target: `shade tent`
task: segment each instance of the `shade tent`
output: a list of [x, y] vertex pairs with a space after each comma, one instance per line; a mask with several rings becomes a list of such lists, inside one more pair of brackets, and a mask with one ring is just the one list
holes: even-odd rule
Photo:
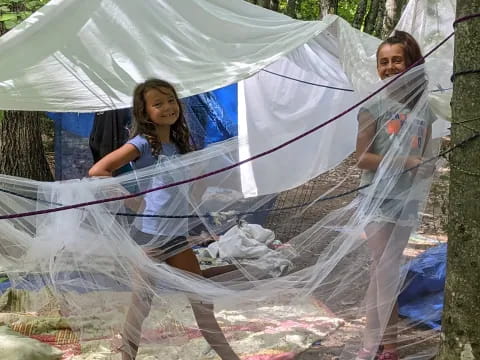
[[[183, 97], [207, 91], [240, 81], [238, 95], [238, 128], [240, 161], [267, 150], [339, 114], [371, 91], [378, 78], [375, 69], [375, 52], [380, 40], [351, 27], [347, 22], [337, 16], [329, 15], [322, 21], [303, 22], [243, 1], [199, 0], [149, 0], [134, 4], [128, 0], [83, 2], [67, 0], [54, 0], [0, 39], [0, 50], [4, 55], [0, 60], [0, 109], [38, 110], [88, 112], [130, 107], [132, 89], [137, 82], [153, 76], [173, 82]], [[356, 135], [356, 114], [352, 111], [326, 128], [278, 152], [271, 158], [242, 166], [244, 184], [243, 193], [249, 195], [266, 194], [293, 188], [335, 166], [354, 150], [354, 139]], [[454, 7], [453, 1], [418, 0], [409, 2], [398, 27], [410, 32], [418, 39], [424, 51], [431, 49], [450, 33]], [[430, 77], [431, 103], [439, 118], [448, 118], [451, 89], [450, 76], [454, 43], [451, 39], [429, 58], [427, 69]], [[284, 173], [291, 174], [277, 184], [266, 176], [271, 166], [286, 166]], [[444, 135], [446, 125], [438, 120], [434, 125], [434, 136]], [[307, 159], [302, 156], [303, 149], [309, 149], [313, 156]], [[295, 163], [295, 176], [287, 167]]]
[[[104, 0], [81, 1], [69, 0], [52, 0], [24, 22], [0, 38], [0, 109], [89, 112], [129, 107], [132, 89], [136, 83], [154, 75], [174, 83], [183, 97], [204, 92], [246, 79], [297, 48], [294, 60], [298, 66], [312, 73], [320, 73], [327, 81], [326, 85], [338, 85], [338, 75], [342, 68], [354, 89], [363, 90], [376, 81], [377, 77], [373, 67], [375, 50], [380, 40], [354, 29], [342, 19], [332, 15], [325, 17], [323, 21], [303, 22], [250, 4], [245, 1], [201, 0], [147, 0], [135, 3], [127, 0], [108, 1]], [[450, 32], [454, 4], [452, 0], [437, 1], [419, 0], [408, 4], [399, 27], [412, 33], [420, 42], [424, 50], [428, 50]], [[435, 84], [444, 88], [449, 87], [449, 71], [437, 71], [429, 69], [435, 73]], [[439, 58], [445, 59], [451, 67], [452, 42], [442, 50]], [[329, 58], [334, 61], [320, 66], [312, 58]]]
[[[340, 339], [332, 347], [339, 359], [352, 359], [367, 342], [375, 349], [390, 330], [390, 316], [407, 277], [404, 253], [411, 233], [418, 225], [434, 173], [434, 160], [409, 169], [413, 160], [438, 157], [441, 140], [428, 138], [431, 125], [436, 136], [444, 134], [450, 99], [453, 44], [452, 38], [407, 73], [379, 81], [374, 56], [380, 40], [350, 27], [347, 22], [333, 15], [315, 23], [298, 21], [240, 0], [143, 0], [90, 1], [54, 0], [0, 40], [0, 109], [94, 112], [129, 107], [134, 84], [154, 75], [173, 82], [183, 97], [235, 84], [237, 124], [238, 135], [190, 153], [159, 157], [153, 165], [109, 178], [87, 178], [53, 182], [40, 182], [0, 175], [0, 270], [6, 273], [17, 292], [35, 300], [15, 309], [39, 318], [60, 316], [68, 321], [72, 343], [80, 342], [79, 359], [95, 358], [101, 353], [119, 359], [118, 338], [135, 353], [134, 345], [140, 344], [139, 358], [185, 359], [214, 358], [205, 352], [206, 340], [215, 351], [227, 351], [222, 332], [212, 326], [212, 303], [220, 327], [237, 354], [244, 359], [291, 357], [318, 339]], [[450, 0], [410, 0], [397, 27], [413, 34], [426, 54], [451, 33], [455, 4]], [[324, 187], [313, 178], [340, 163], [355, 147], [359, 107], [375, 121], [374, 145], [385, 144], [377, 152], [383, 157], [375, 172], [361, 173], [352, 166], [338, 167], [337, 178]], [[417, 324], [402, 320], [400, 324], [402, 355], [422, 360], [436, 353], [428, 344], [434, 335], [413, 327]], [[163, 261], [196, 245], [203, 246], [197, 254], [203, 268], [202, 277], [168, 265]], [[294, 197], [289, 190], [300, 185], [305, 189], [321, 188], [304, 197]], [[248, 216], [266, 215], [265, 228], [249, 225]], [[225, 250], [249, 250], [223, 256]], [[372, 252], [371, 240], [382, 245]], [[155, 249], [155, 261], [145, 253]], [[370, 101], [358, 105], [369, 94]]]
[[163, 78], [176, 84], [181, 95], [188, 96], [221, 87], [246, 78], [321, 32], [328, 26], [327, 22], [312, 23], [296, 21], [277, 13], [257, 8], [242, 1], [193, 1], [187, 0], [163, 1], [151, 0], [139, 2], [123, 1], [95, 1], [53, 0], [0, 40], [1, 53], [10, 55], [1, 58], [0, 109], [63, 111], [99, 111], [130, 106], [130, 96], [135, 83], [152, 76]]

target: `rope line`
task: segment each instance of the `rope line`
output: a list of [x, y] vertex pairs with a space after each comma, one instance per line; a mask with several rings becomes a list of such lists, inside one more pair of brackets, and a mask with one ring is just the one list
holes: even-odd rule
[[153, 192], [189, 183], [216, 175], [238, 167], [242, 165], [275, 152], [317, 131], [342, 117], [358, 107], [379, 93], [400, 78], [414, 67], [418, 65], [450, 39], [454, 35], [454, 31], [426, 54], [392, 79], [382, 86], [361, 100], [339, 114], [303, 133], [272, 148], [231, 165], [215, 170], [187, 179], [156, 187], [135, 193], [105, 199], [101, 199], [53, 208], [13, 214], [4, 215], [0, 216], [0, 220], [11, 219], [39, 215], [68, 210], [117, 201], [130, 199]]
[[480, 17], [480, 13], [475, 13], [477, 14], [472, 14], [464, 16], [459, 18], [454, 21], [453, 26], [454, 28], [460, 23], [470, 20], [474, 18]]
[[280, 74], [269, 70], [263, 69], [261, 71], [278, 76], [284, 78], [298, 82], [306, 84], [330, 89], [343, 91], [350, 92], [354, 92], [354, 90], [353, 89], [349, 89], [337, 87], [326, 85], [314, 83], [302, 80], [285, 75]]
[[[308, 206], [316, 202], [321, 202], [340, 198], [370, 187], [372, 182], [336, 195], [327, 196], [323, 196], [315, 200], [295, 205], [278, 208], [263, 209], [243, 212], [238, 212], [234, 210], [230, 210], [225, 213], [220, 213], [225, 216], [227, 212], [235, 216], [241, 216], [250, 215], [258, 213], [271, 212], [276, 212], [290, 210]], [[213, 218], [216, 216], [210, 212], [210, 214], [198, 215], [193, 214], [187, 215], [159, 215], [147, 214], [125, 213], [116, 213], [113, 215], [131, 217], [155, 218], [176, 219], [201, 218]], [[416, 166], [404, 170], [401, 174], [414, 170], [425, 164], [443, 157], [457, 148], [463, 146], [467, 143], [479, 137], [480, 137], [480, 133], [477, 133], [455, 145], [441, 152], [436, 156], [423, 161]], [[1, 188], [0, 191], [8, 193], [17, 196], [33, 200], [37, 199], [27, 197]], [[480, 176], [480, 174], [471, 172], [455, 167], [456, 169], [473, 176]]]
[[[339, 90], [349, 92], [354, 92], [354, 90], [352, 89], [341, 88], [332, 86], [315, 83], [310, 82], [302, 80], [285, 75], [274, 72], [269, 70], [263, 69], [260, 70], [268, 73], [291, 80], [309, 85], [320, 87], [327, 88], [335, 90]], [[442, 88], [439, 84], [438, 89], [430, 90], [431, 93], [442, 92], [448, 91], [453, 89], [453, 87], [446, 88]]]
[[460, 168], [461, 167], [453, 166], [451, 164], [452, 169], [456, 169], [455, 170], [460, 172], [466, 175], [468, 175], [474, 177], [480, 177], [480, 173], [474, 172]]
[[480, 73], [480, 69], [470, 69], [472, 70], [467, 70], [456, 72], [453, 75], [452, 73], [451, 80], [452, 84], [458, 76], [468, 75], [471, 74]]

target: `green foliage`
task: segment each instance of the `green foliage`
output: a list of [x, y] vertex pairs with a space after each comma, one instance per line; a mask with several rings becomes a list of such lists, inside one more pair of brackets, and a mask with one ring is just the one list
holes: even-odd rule
[[351, 24], [353, 21], [354, 17], [359, 1], [360, 0], [340, 0], [338, 6], [338, 15], [346, 20]]
[[[318, 20], [319, 16], [320, 7], [319, 0], [296, 0], [296, 14], [298, 19], [307, 20]], [[359, 0], [338, 0], [338, 15], [346, 20], [351, 23], [353, 20], [355, 13]], [[281, 0], [279, 8], [280, 12], [286, 13], [287, 0]]]
[[[319, 8], [318, 0], [296, 0], [296, 18], [303, 20], [318, 20]], [[280, 0], [279, 7], [279, 12], [286, 14], [287, 6], [287, 0]]]
[[319, 16], [319, 1], [317, 0], [304, 0], [300, 2], [299, 6], [297, 6], [297, 18], [303, 20], [318, 20]]
[[55, 133], [54, 121], [46, 116], [43, 112], [39, 114], [40, 120], [40, 129], [42, 136], [43, 143], [45, 152], [50, 153], [54, 152], [54, 131]]
[[0, 34], [2, 34], [14, 27], [27, 18], [34, 12], [47, 3], [50, 0], [29, 0], [31, 1], [23, 0], [0, 0]]

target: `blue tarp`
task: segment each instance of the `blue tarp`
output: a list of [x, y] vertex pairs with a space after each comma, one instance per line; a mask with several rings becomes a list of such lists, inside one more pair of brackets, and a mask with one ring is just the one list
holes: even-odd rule
[[417, 323], [421, 323], [438, 330], [440, 329], [444, 298], [444, 290], [446, 274], [447, 244], [442, 244], [437, 246], [430, 248], [406, 265], [408, 270], [407, 279], [407, 285], [398, 298], [400, 315], [408, 318]]
[[[196, 147], [201, 148], [213, 143], [233, 137], [238, 134], [237, 126], [238, 122], [237, 103], [237, 85], [233, 84], [216, 90], [182, 99], [185, 111], [185, 115]], [[55, 180], [64, 180], [84, 177], [93, 163], [93, 158], [89, 146], [89, 138], [95, 118], [95, 113], [47, 113], [47, 116], [54, 120], [55, 124]]]

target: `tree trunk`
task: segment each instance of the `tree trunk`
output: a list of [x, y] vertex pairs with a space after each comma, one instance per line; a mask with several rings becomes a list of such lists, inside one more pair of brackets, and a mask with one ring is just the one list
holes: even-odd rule
[[376, 20], [378, 12], [379, 4], [380, 0], [371, 0], [371, 4], [369, 10], [365, 19], [364, 30], [366, 32], [370, 34], [372, 34], [375, 28]]
[[401, 15], [402, 9], [404, 5], [405, 0], [386, 0], [385, 9], [385, 15], [383, 24], [382, 37], [384, 38], [388, 36], [392, 32], [399, 20]]
[[384, 0], [379, 0], [378, 7], [377, 15], [375, 23], [375, 27], [373, 33], [373, 35], [377, 37], [382, 38], [382, 33], [385, 16], [385, 9], [386, 1]]
[[262, 4], [263, 8], [270, 9], [271, 7], [270, 0], [262, 0]]
[[271, 3], [271, 9], [278, 12], [279, 10], [279, 6], [280, 0], [272, 0]]
[[327, 15], [328, 14], [337, 14], [338, 10], [338, 0], [319, 0], [319, 19], [321, 19]]
[[[480, 232], [480, 188], [479, 184], [480, 174], [480, 142], [478, 138], [464, 146], [456, 148], [450, 159], [451, 168], [450, 181], [448, 237], [447, 276], [445, 292], [445, 304], [442, 325], [443, 335], [438, 360], [467, 359], [480, 359]], [[480, 73], [473, 73], [455, 77], [452, 101], [452, 127], [451, 141], [455, 144], [472, 135], [480, 132], [480, 102]], [[456, 25], [454, 67], [456, 72], [480, 69], [478, 60], [480, 56], [480, 18], [474, 18]], [[457, 0], [457, 18], [480, 12], [480, 0]]]
[[368, 4], [368, 0], [360, 0], [355, 13], [353, 21], [352, 26], [357, 29], [361, 29], [365, 16], [367, 9]]
[[[42, 181], [53, 181], [53, 177], [48, 165], [44, 152], [41, 131], [39, 114], [35, 112], [3, 111], [0, 117], [0, 173], [8, 175], [17, 176]], [[24, 10], [23, 6], [20, 2], [14, 10], [18, 12]], [[7, 31], [0, 29], [0, 35]]]
[[287, 3], [286, 14], [291, 17], [294, 18], [296, 18], [296, 0], [288, 0]]
[[44, 153], [41, 131], [39, 114], [35, 112], [4, 111], [3, 118], [0, 123], [0, 172], [9, 175], [28, 178], [43, 181], [52, 181], [53, 177]]

